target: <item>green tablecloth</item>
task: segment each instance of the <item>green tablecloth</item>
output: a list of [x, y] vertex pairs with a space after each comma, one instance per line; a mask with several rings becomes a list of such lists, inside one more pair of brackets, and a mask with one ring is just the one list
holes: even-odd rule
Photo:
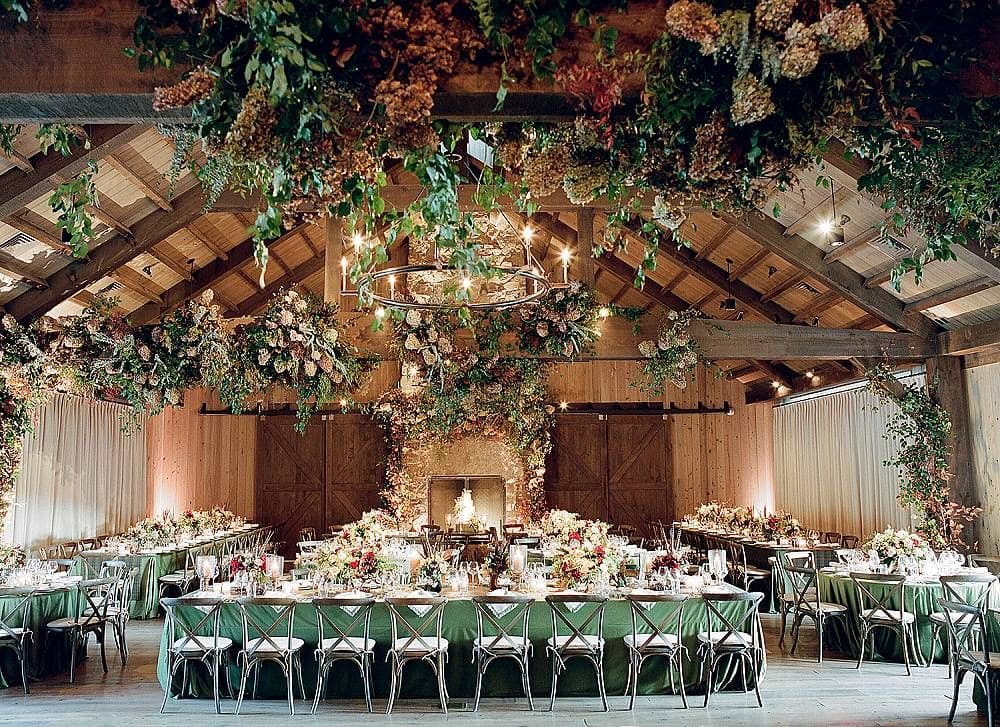
[[255, 528], [225, 535], [211, 540], [161, 553], [120, 556], [116, 552], [100, 550], [84, 552], [76, 556], [77, 564], [75, 572], [86, 577], [98, 577], [102, 562], [110, 560], [122, 560], [137, 567], [139, 571], [133, 591], [133, 600], [129, 608], [130, 618], [142, 620], [156, 618], [159, 614], [159, 578], [184, 568], [188, 552], [192, 550], [201, 550], [222, 544], [226, 541], [247, 536], [253, 533]]
[[[445, 670], [449, 694], [460, 697], [473, 697], [476, 671], [472, 661], [472, 644], [476, 636], [475, 606], [469, 599], [455, 599], [447, 604], [442, 635], [449, 640], [449, 660]], [[628, 672], [628, 658], [622, 637], [631, 633], [631, 619], [628, 602], [610, 601], [605, 612], [605, 678], [608, 695], [623, 694]], [[529, 620], [529, 633], [534, 649], [530, 664], [530, 678], [533, 695], [548, 695], [551, 682], [551, 658], [545, 651], [545, 641], [551, 634], [551, 619], [548, 605], [542, 601], [532, 605]], [[688, 650], [684, 666], [685, 683], [691, 692], [699, 692], [696, 633], [706, 629], [705, 607], [700, 598], [692, 598], [685, 606], [685, 624], [682, 639]], [[390, 634], [390, 616], [384, 604], [377, 603], [372, 616], [371, 635], [377, 642], [373, 672], [374, 695], [384, 697], [388, 694], [389, 671], [385, 661]], [[302, 656], [306, 692], [310, 697], [315, 687], [316, 669], [313, 652], [317, 638], [316, 617], [312, 605], [304, 601], [297, 609], [295, 615], [295, 635], [307, 641]], [[572, 659], [559, 679], [558, 696], [597, 696], [596, 681], [592, 666], [583, 659]], [[516, 697], [522, 693], [520, 677], [515, 664], [501, 660], [490, 667], [483, 681], [483, 696]], [[363, 689], [357, 669], [348, 664], [337, 664], [331, 672], [328, 694], [332, 697], [360, 697]], [[437, 686], [430, 669], [424, 665], [407, 666], [404, 676], [403, 697], [437, 697]], [[661, 694], [671, 692], [665, 659], [649, 659], [643, 667], [638, 690], [643, 694]], [[261, 671], [259, 697], [285, 698], [285, 685], [279, 667], [265, 664]], [[239, 610], [235, 603], [224, 605], [220, 635], [233, 639], [238, 645], [242, 638]], [[195, 666], [192, 670], [193, 687], [199, 696], [211, 696], [211, 687], [204, 671]], [[741, 683], [736, 668], [721, 669], [715, 684], [724, 689]], [[162, 637], [157, 675], [162, 687], [166, 683], [166, 632]], [[230, 660], [230, 676], [233, 684], [238, 685], [239, 676], [233, 653]], [[179, 670], [172, 693], [176, 694], [180, 686]], [[724, 613], [733, 604], [722, 604]], [[753, 685], [753, 675], [748, 675], [748, 684]]]
[[[43, 645], [46, 623], [68, 616], [73, 602], [73, 590], [69, 588], [61, 588], [47, 592], [36, 593], [32, 600], [28, 618], [28, 627], [34, 635], [34, 641], [29, 643], [29, 658], [28, 669], [29, 675], [37, 677], [45, 674], [61, 671], [65, 657], [60, 638], [56, 638], [50, 641], [47, 653], [43, 653]], [[0, 649], [0, 688], [6, 688], [13, 685], [20, 686], [20, 667], [11, 649]], [[7, 618], [20, 600], [20, 597], [0, 597], [0, 617]], [[19, 626], [20, 624], [8, 623], [8, 626]]]
[[[849, 608], [846, 618], [830, 619], [825, 630], [829, 646], [836, 650], [851, 654], [856, 658], [860, 652], [861, 631], [858, 616], [860, 607], [857, 590], [853, 581], [846, 575], [819, 573], [819, 583], [822, 600], [841, 604]], [[932, 646], [931, 639], [933, 627], [929, 619], [930, 614], [939, 610], [937, 600], [943, 593], [940, 583], [915, 582], [907, 585], [905, 590], [906, 610], [916, 615], [917, 643], [921, 653], [921, 659], [925, 661], [931, 656]], [[903, 663], [902, 645], [894, 632], [881, 628], [875, 630], [875, 648], [874, 657], [866, 651], [866, 657]], [[941, 638], [933, 646], [933, 660], [946, 663], [945, 639]], [[872, 583], [866, 585], [874, 595], [881, 596], [886, 586]], [[887, 604], [889, 608], [899, 609], [898, 598], [894, 597]]]

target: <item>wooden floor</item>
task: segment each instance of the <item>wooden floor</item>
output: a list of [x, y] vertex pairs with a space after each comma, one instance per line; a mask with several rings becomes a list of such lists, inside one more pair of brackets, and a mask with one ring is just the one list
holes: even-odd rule
[[[167, 715], [158, 715], [162, 692], [155, 678], [156, 653], [162, 621], [132, 622], [129, 635], [132, 652], [129, 665], [123, 671], [114, 660], [109, 675], [102, 674], [99, 658], [92, 657], [79, 671], [77, 684], [69, 685], [64, 674], [33, 685], [32, 694], [26, 697], [18, 687], [0, 691], [0, 726], [9, 727], [56, 725], [87, 727], [158, 725], [238, 725], [247, 726], [285, 724], [320, 725], [419, 725], [427, 727], [449, 723], [519, 727], [523, 725], [610, 727], [659, 724], [748, 726], [895, 725], [914, 727], [946, 724], [951, 686], [944, 665], [917, 670], [908, 678], [902, 665], [866, 663], [860, 671], [854, 669], [854, 662], [832, 657], [821, 666], [814, 661], [815, 638], [803, 628], [804, 638], [796, 659], [779, 651], [776, 618], [764, 616], [770, 666], [762, 690], [764, 709], [756, 708], [752, 694], [726, 693], [713, 696], [709, 709], [701, 709], [701, 698], [693, 697], [689, 710], [683, 710], [677, 697], [640, 697], [634, 714], [626, 711], [627, 699], [613, 696], [610, 714], [601, 713], [598, 699], [559, 699], [555, 712], [527, 713], [524, 700], [484, 700], [478, 714], [471, 713], [463, 702], [455, 702], [447, 719], [437, 711], [436, 702], [402, 701], [391, 716], [362, 714], [363, 704], [348, 702], [326, 702], [315, 717], [309, 716], [307, 703], [299, 702], [302, 713], [290, 718], [284, 701], [246, 701], [242, 717], [215, 714], [211, 700], [170, 701]], [[976, 712], [967, 679], [955, 723], [959, 727], [987, 724]], [[232, 712], [233, 702], [223, 701], [223, 708]]]

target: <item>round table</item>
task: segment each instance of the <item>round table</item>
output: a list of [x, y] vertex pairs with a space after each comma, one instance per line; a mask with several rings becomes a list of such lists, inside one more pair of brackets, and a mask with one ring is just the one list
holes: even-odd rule
[[[819, 588], [823, 600], [844, 605], [849, 610], [845, 619], [831, 619], [825, 631], [829, 636], [829, 644], [833, 649], [858, 656], [861, 648], [861, 630], [859, 622], [860, 601], [856, 585], [845, 571], [821, 571], [819, 575]], [[905, 609], [916, 616], [916, 636], [921, 661], [926, 664], [929, 658], [935, 662], [946, 663], [947, 657], [943, 631], [936, 643], [932, 643], [933, 624], [929, 618], [930, 614], [939, 611], [938, 601], [944, 594], [939, 578], [935, 576], [918, 576], [908, 578], [904, 589]], [[866, 650], [866, 659], [871, 658], [897, 662], [903, 662], [902, 646], [896, 634], [888, 629], [876, 629], [874, 655]], [[881, 596], [890, 586], [876, 583], [870, 583], [865, 586], [877, 597]], [[894, 596], [885, 604], [890, 608], [899, 609], [898, 597]]]
[[[28, 641], [28, 672], [31, 677], [37, 677], [62, 670], [65, 655], [60, 647], [62, 640], [58, 638], [52, 641], [47, 653], [42, 653], [46, 623], [68, 616], [72, 607], [74, 588], [68, 585], [55, 587], [40, 589], [33, 595], [28, 616], [28, 627], [34, 635], [34, 641]], [[0, 649], [0, 688], [20, 685], [20, 667], [11, 649]], [[0, 597], [0, 617], [6, 619], [21, 600], [21, 596]], [[8, 626], [20, 626], [20, 623], [8, 623]]]

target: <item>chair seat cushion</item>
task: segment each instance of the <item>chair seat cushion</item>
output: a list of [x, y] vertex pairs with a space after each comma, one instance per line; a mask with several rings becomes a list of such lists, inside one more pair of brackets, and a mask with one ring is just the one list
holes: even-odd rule
[[407, 637], [402, 637], [395, 640], [392, 646], [392, 650], [398, 653], [402, 653], [408, 655], [430, 653], [438, 643], [440, 651], [447, 651], [449, 643], [447, 639], [443, 638], [438, 641], [434, 636], [424, 638], [426, 645], [419, 640], [414, 638], [412, 641]]
[[250, 639], [244, 646], [244, 651], [248, 653], [263, 654], [274, 654], [279, 653], [271, 642], [284, 651], [298, 651], [303, 647], [305, 642], [299, 638], [293, 637], [290, 639], [285, 636], [274, 636], [269, 640], [261, 638]]
[[906, 623], [912, 623], [916, 620], [912, 613], [893, 609], [863, 609], [860, 613], [862, 619], [875, 622], [884, 623], [890, 623], [902, 621]]
[[66, 618], [58, 619], [53, 621], [47, 622], [46, 627], [52, 630], [65, 630], [82, 627], [89, 628], [97, 628], [101, 625], [101, 620], [96, 618], [89, 620], [82, 618]]
[[[952, 611], [951, 616], [952, 623], [959, 624], [966, 624], [975, 617], [970, 614], [961, 613]], [[947, 618], [944, 612], [934, 612], [929, 615], [929, 620], [934, 623], [943, 626], [947, 625]]]
[[650, 634], [639, 634], [637, 639], [634, 634], [628, 634], [623, 637], [625, 645], [631, 648], [637, 648], [636, 643], [638, 640], [638, 649], [643, 650], [672, 650], [676, 649], [678, 644], [676, 635], [668, 633], [660, 633], [654, 636]]
[[213, 644], [213, 637], [209, 636], [200, 637], [200, 644], [192, 639], [179, 638], [172, 645], [173, 651], [180, 651], [184, 653], [204, 653], [212, 651], [224, 651], [230, 648], [234, 644], [233, 640], [225, 637], [220, 637]]
[[751, 635], [745, 632], [739, 632], [731, 633], [727, 631], [714, 631], [710, 633], [706, 631], [698, 632], [697, 638], [700, 642], [707, 643], [710, 641], [718, 648], [744, 648], [744, 644], [749, 645], [753, 643]]
[[159, 580], [160, 583], [180, 583], [188, 580], [186, 576], [182, 573], [175, 573], [173, 574], [168, 574], [160, 577]]
[[26, 634], [31, 634], [31, 630], [20, 627], [13, 627], [9, 629], [12, 634], [5, 630], [0, 632], [0, 641], [9, 640], [20, 639]]
[[502, 637], [492, 636], [487, 636], [482, 638], [477, 637], [474, 642], [475, 646], [482, 649], [486, 649], [495, 653], [514, 653], [522, 650], [522, 643], [520, 637], [512, 636], [508, 639]]
[[348, 654], [355, 653], [359, 651], [373, 651], [375, 642], [373, 638], [353, 637], [341, 638], [331, 637], [323, 639], [320, 646], [325, 651], [333, 650], [333, 653], [344, 653]]
[[547, 640], [548, 645], [560, 651], [592, 651], [603, 649], [604, 643], [604, 639], [593, 635], [584, 635], [583, 637], [568, 635], [559, 635], [561, 636], [551, 637]]
[[752, 578], [765, 578], [771, 576], [771, 572], [768, 570], [758, 568], [751, 566], [747, 566], [744, 571], [746, 576]]

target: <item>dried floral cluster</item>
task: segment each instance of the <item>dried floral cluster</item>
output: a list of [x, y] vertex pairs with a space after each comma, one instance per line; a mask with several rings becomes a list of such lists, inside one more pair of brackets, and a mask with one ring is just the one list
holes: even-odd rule
[[567, 289], [554, 289], [536, 305], [521, 307], [518, 314], [522, 322], [519, 344], [521, 349], [535, 355], [543, 354], [572, 358], [587, 352], [598, 337], [600, 303], [593, 290], [574, 280]]
[[262, 316], [252, 323], [238, 328], [234, 335], [239, 342], [232, 355], [232, 372], [217, 384], [223, 401], [235, 411], [242, 411], [251, 397], [259, 395], [272, 384], [297, 392], [297, 428], [302, 432], [316, 408], [327, 402], [350, 398], [378, 361], [373, 358], [361, 358], [355, 348], [342, 339], [336, 314], [337, 308], [310, 294], [303, 295], [293, 290], [286, 290], [275, 295]]
[[699, 360], [698, 347], [689, 334], [690, 322], [701, 316], [699, 311], [691, 309], [683, 312], [670, 311], [668, 319], [661, 328], [656, 340], [643, 340], [638, 347], [640, 352], [645, 358], [642, 369], [644, 378], [638, 382], [639, 389], [657, 395], [662, 395], [669, 384], [681, 389], [686, 387]]

